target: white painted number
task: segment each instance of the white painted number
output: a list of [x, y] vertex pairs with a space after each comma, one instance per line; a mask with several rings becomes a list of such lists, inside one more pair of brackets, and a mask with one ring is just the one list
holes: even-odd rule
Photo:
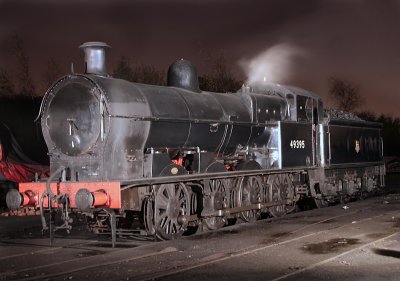
[[303, 140], [291, 140], [290, 143], [290, 147], [293, 149], [304, 149], [305, 147], [305, 141]]

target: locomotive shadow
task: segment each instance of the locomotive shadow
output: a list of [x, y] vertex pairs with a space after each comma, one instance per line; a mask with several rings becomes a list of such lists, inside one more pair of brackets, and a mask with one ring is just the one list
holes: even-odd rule
[[400, 259], [400, 251], [385, 249], [375, 248], [371, 250], [378, 255]]

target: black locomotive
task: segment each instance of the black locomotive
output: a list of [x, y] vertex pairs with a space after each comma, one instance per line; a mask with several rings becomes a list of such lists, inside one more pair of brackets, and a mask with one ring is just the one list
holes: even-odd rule
[[[180, 60], [169, 66], [167, 87], [134, 83], [110, 77], [105, 71], [105, 55], [108, 45], [96, 42], [82, 44], [85, 55], [86, 74], [72, 73], [57, 81], [48, 91], [42, 101], [41, 124], [50, 157], [51, 177], [46, 181], [20, 184], [20, 193], [8, 193], [9, 208], [33, 205], [41, 208], [42, 212], [48, 208], [59, 208], [63, 211], [64, 224], [58, 228], [69, 228], [69, 212], [74, 209], [90, 216], [90, 227], [97, 231], [123, 234], [136, 232], [132, 226], [139, 220], [144, 226], [141, 232], [164, 240], [181, 236], [188, 228], [213, 229], [223, 227], [229, 221], [240, 219], [247, 222], [258, 219], [263, 211], [276, 217], [293, 211], [300, 198], [311, 197], [321, 206], [369, 193], [384, 185], [384, 173], [382, 143], [379, 124], [366, 122], [353, 117], [326, 115], [321, 97], [298, 88], [261, 83], [245, 86], [236, 93], [216, 93], [204, 92], [199, 89], [197, 73], [193, 65], [185, 60]], [[44, 218], [43, 227], [48, 228]]]

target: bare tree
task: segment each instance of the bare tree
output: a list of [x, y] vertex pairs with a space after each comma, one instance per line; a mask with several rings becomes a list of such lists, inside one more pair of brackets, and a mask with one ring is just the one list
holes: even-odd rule
[[334, 77], [329, 78], [329, 94], [330, 98], [332, 98], [335, 103], [337, 108], [344, 111], [349, 112], [355, 112], [357, 108], [363, 104], [363, 100], [359, 93], [359, 87], [346, 80]]
[[141, 64], [133, 66], [130, 61], [126, 56], [122, 56], [118, 62], [113, 72], [113, 77], [118, 78], [133, 82], [149, 84], [156, 85], [165, 85], [165, 73], [162, 72], [156, 69], [154, 66]]
[[154, 67], [154, 66], [141, 64], [135, 67], [134, 72], [133, 80], [136, 82], [141, 83], [156, 85], [165, 85], [165, 73], [158, 70]]
[[225, 55], [222, 53], [215, 58], [210, 57], [209, 59], [212, 63], [211, 73], [199, 77], [199, 82], [201, 90], [216, 92], [235, 92], [242, 86], [242, 82], [236, 79], [233, 74], [231, 70], [232, 67], [229, 62]]
[[362, 119], [366, 121], [376, 122], [377, 118], [373, 112], [367, 111], [360, 111], [362, 112], [357, 112], [357, 116]]
[[22, 39], [17, 35], [13, 37], [14, 43], [14, 48], [15, 56], [17, 63], [17, 72], [16, 81], [18, 85], [18, 94], [26, 96], [35, 96], [35, 87], [32, 79], [30, 75], [29, 64], [29, 58], [25, 52]]
[[[206, 60], [211, 62], [211, 69], [210, 73], [199, 77], [200, 89], [207, 91], [218, 92], [236, 92], [241, 86], [243, 83], [235, 78], [231, 70], [231, 66], [225, 55], [221, 53], [217, 58], [207, 57]], [[157, 70], [154, 66], [142, 64], [138, 65], [132, 65], [130, 61], [126, 56], [122, 56], [114, 69], [113, 74], [114, 77], [134, 82], [157, 85], [166, 85], [165, 72]]]
[[133, 81], [133, 69], [129, 60], [126, 56], [121, 56], [121, 57], [118, 62], [116, 67], [114, 68], [113, 73], [113, 77], [126, 80], [129, 81]]
[[384, 140], [384, 146], [383, 151], [385, 156], [394, 156], [392, 155], [400, 156], [400, 149], [399, 145], [400, 139], [400, 119], [397, 117], [395, 118], [391, 116], [382, 114], [378, 117], [376, 121], [383, 124], [382, 131], [382, 137]]
[[55, 59], [53, 58], [49, 58], [46, 69], [43, 73], [42, 75], [43, 79], [43, 86], [44, 90], [43, 92], [47, 90], [54, 82], [62, 76], [64, 72], [62, 67], [60, 63]]
[[0, 73], [0, 96], [13, 96], [15, 93], [15, 89], [11, 79], [9, 75], [5, 70], [1, 70]]

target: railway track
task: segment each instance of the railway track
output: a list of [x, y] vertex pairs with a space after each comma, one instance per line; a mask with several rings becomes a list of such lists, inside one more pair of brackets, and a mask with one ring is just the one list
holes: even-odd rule
[[[236, 225], [216, 231], [188, 237], [180, 240], [154, 243], [149, 241], [119, 240], [115, 249], [110, 248], [110, 243], [100, 240], [95, 241], [91, 240], [65, 238], [56, 240], [56, 246], [52, 247], [47, 246], [44, 239], [0, 239], [1, 256], [0, 261], [0, 280], [61, 280], [72, 279], [79, 280], [87, 278], [102, 280], [151, 280], [157, 279], [170, 280], [191, 278], [195, 280], [204, 278], [203, 272], [217, 272], [220, 267], [234, 268], [233, 263], [245, 264], [252, 260], [269, 260], [263, 270], [270, 268], [268, 280], [284, 280], [292, 278], [296, 279], [300, 275], [352, 253], [368, 248], [372, 245], [381, 243], [399, 236], [397, 225], [398, 210], [393, 210], [394, 204], [400, 203], [398, 198], [393, 199], [391, 204], [382, 204], [387, 201], [382, 197], [351, 203], [348, 211], [339, 206], [293, 214], [279, 219], [270, 219], [251, 224]], [[295, 259], [296, 251], [302, 253], [305, 258]], [[322, 253], [313, 253], [320, 246]], [[323, 252], [325, 248], [332, 251]]]

